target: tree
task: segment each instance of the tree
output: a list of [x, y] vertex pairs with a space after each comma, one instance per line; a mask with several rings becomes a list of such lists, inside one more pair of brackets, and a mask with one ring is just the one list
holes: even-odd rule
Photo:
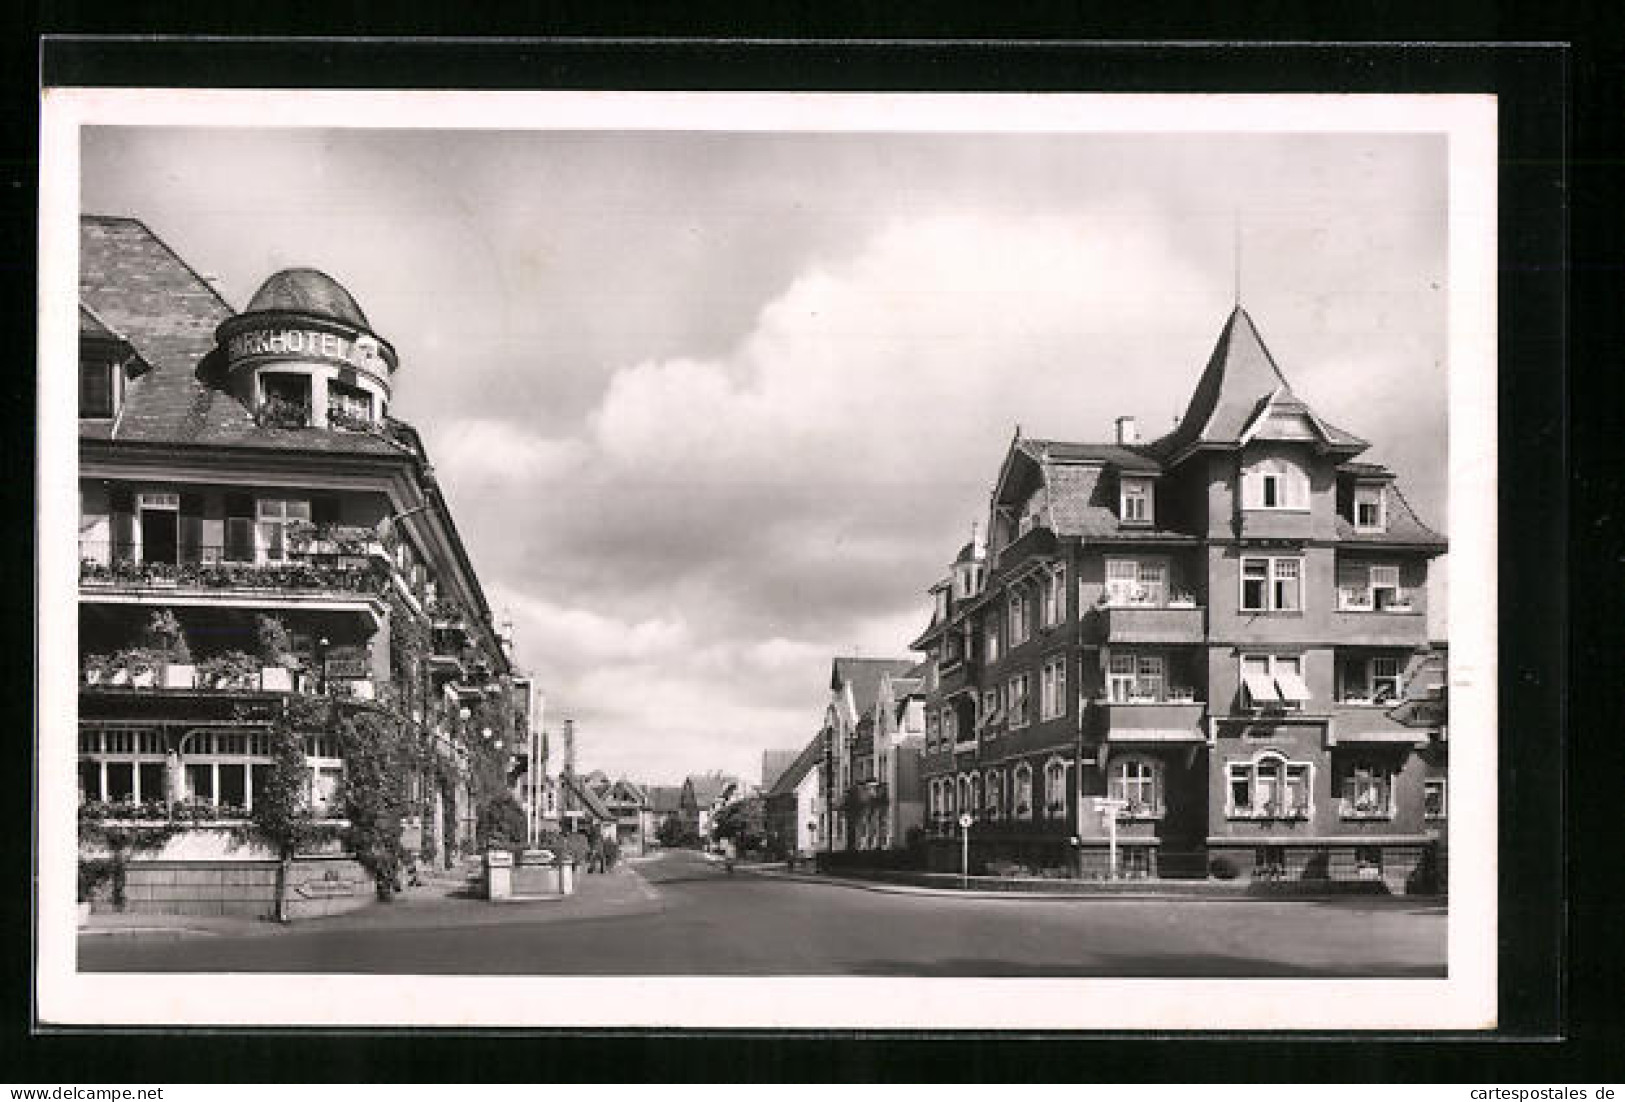
[[340, 800], [349, 825], [345, 833], [345, 842], [357, 860], [373, 877], [379, 899], [388, 901], [396, 887], [406, 856], [402, 835], [402, 820], [407, 804], [407, 780], [411, 759], [406, 741], [406, 725], [397, 717], [371, 710], [360, 710], [340, 723], [339, 732], [344, 754], [344, 773]]
[[741, 852], [764, 848], [766, 841], [766, 815], [765, 802], [760, 796], [750, 796], [728, 805], [719, 812], [713, 823], [711, 833], [715, 840], [732, 839]]
[[319, 714], [310, 702], [300, 702], [301, 707], [285, 706], [273, 723], [268, 736], [272, 761], [262, 784], [255, 789], [251, 819], [251, 833], [275, 851], [278, 859], [274, 908], [276, 922], [287, 922], [287, 886], [289, 869], [297, 853], [321, 840], [329, 831], [313, 819], [309, 801], [308, 775], [302, 735], [298, 729]]
[[656, 832], [656, 838], [664, 846], [674, 848], [697, 845], [700, 840], [697, 832], [687, 823], [678, 816], [670, 815], [662, 821]]
[[482, 850], [509, 848], [522, 845], [526, 841], [527, 825], [523, 810], [511, 794], [504, 794], [486, 804], [480, 809], [476, 823], [477, 843]]

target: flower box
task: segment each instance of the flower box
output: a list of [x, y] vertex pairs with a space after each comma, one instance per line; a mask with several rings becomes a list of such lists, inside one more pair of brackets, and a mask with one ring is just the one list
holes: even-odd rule
[[264, 666], [260, 672], [260, 685], [263, 690], [269, 692], [293, 692], [294, 688], [292, 672], [288, 668], [281, 666]]
[[137, 688], [152, 688], [156, 682], [157, 674], [155, 670], [150, 668], [136, 671], [130, 674], [130, 684]]
[[197, 682], [197, 666], [190, 664], [175, 663], [163, 666], [163, 687], [167, 689], [190, 689], [195, 687]]

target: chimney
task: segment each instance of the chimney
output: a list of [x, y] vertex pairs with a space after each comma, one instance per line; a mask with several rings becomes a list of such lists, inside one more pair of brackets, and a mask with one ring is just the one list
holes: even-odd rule
[[1116, 439], [1118, 444], [1130, 444], [1137, 443], [1139, 439], [1136, 420], [1134, 416], [1121, 416], [1116, 419]]
[[573, 778], [575, 771], [575, 735], [573, 719], [564, 719], [563, 724], [563, 772], [566, 777]]

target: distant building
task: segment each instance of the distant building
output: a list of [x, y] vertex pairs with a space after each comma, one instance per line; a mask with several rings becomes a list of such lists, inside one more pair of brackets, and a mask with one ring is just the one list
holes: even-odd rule
[[651, 826], [646, 838], [646, 843], [658, 841], [661, 830], [667, 821], [681, 818], [683, 786], [648, 786], [644, 789], [647, 799]]
[[693, 774], [684, 780], [679, 802], [679, 813], [685, 824], [703, 840], [707, 839], [716, 814], [735, 799], [743, 795], [743, 786], [737, 778], [721, 773]]
[[809, 858], [821, 848], [826, 811], [820, 786], [824, 750], [822, 733], [813, 737], [788, 766], [780, 770], [773, 784], [764, 794], [765, 816], [770, 843], [782, 847], [794, 857]]
[[896, 756], [886, 744], [889, 733], [877, 744], [875, 707], [885, 678], [918, 678], [921, 664], [909, 659], [876, 659], [856, 657], [836, 657], [831, 664], [830, 700], [826, 708], [823, 735], [825, 751], [824, 776], [819, 783], [825, 800], [829, 833], [824, 848], [837, 850], [882, 848], [893, 835], [891, 803], [898, 795], [883, 778]]
[[645, 789], [623, 777], [607, 785], [599, 795], [603, 803], [616, 820], [616, 840], [623, 856], [642, 856], [654, 839], [655, 827], [654, 818]]

